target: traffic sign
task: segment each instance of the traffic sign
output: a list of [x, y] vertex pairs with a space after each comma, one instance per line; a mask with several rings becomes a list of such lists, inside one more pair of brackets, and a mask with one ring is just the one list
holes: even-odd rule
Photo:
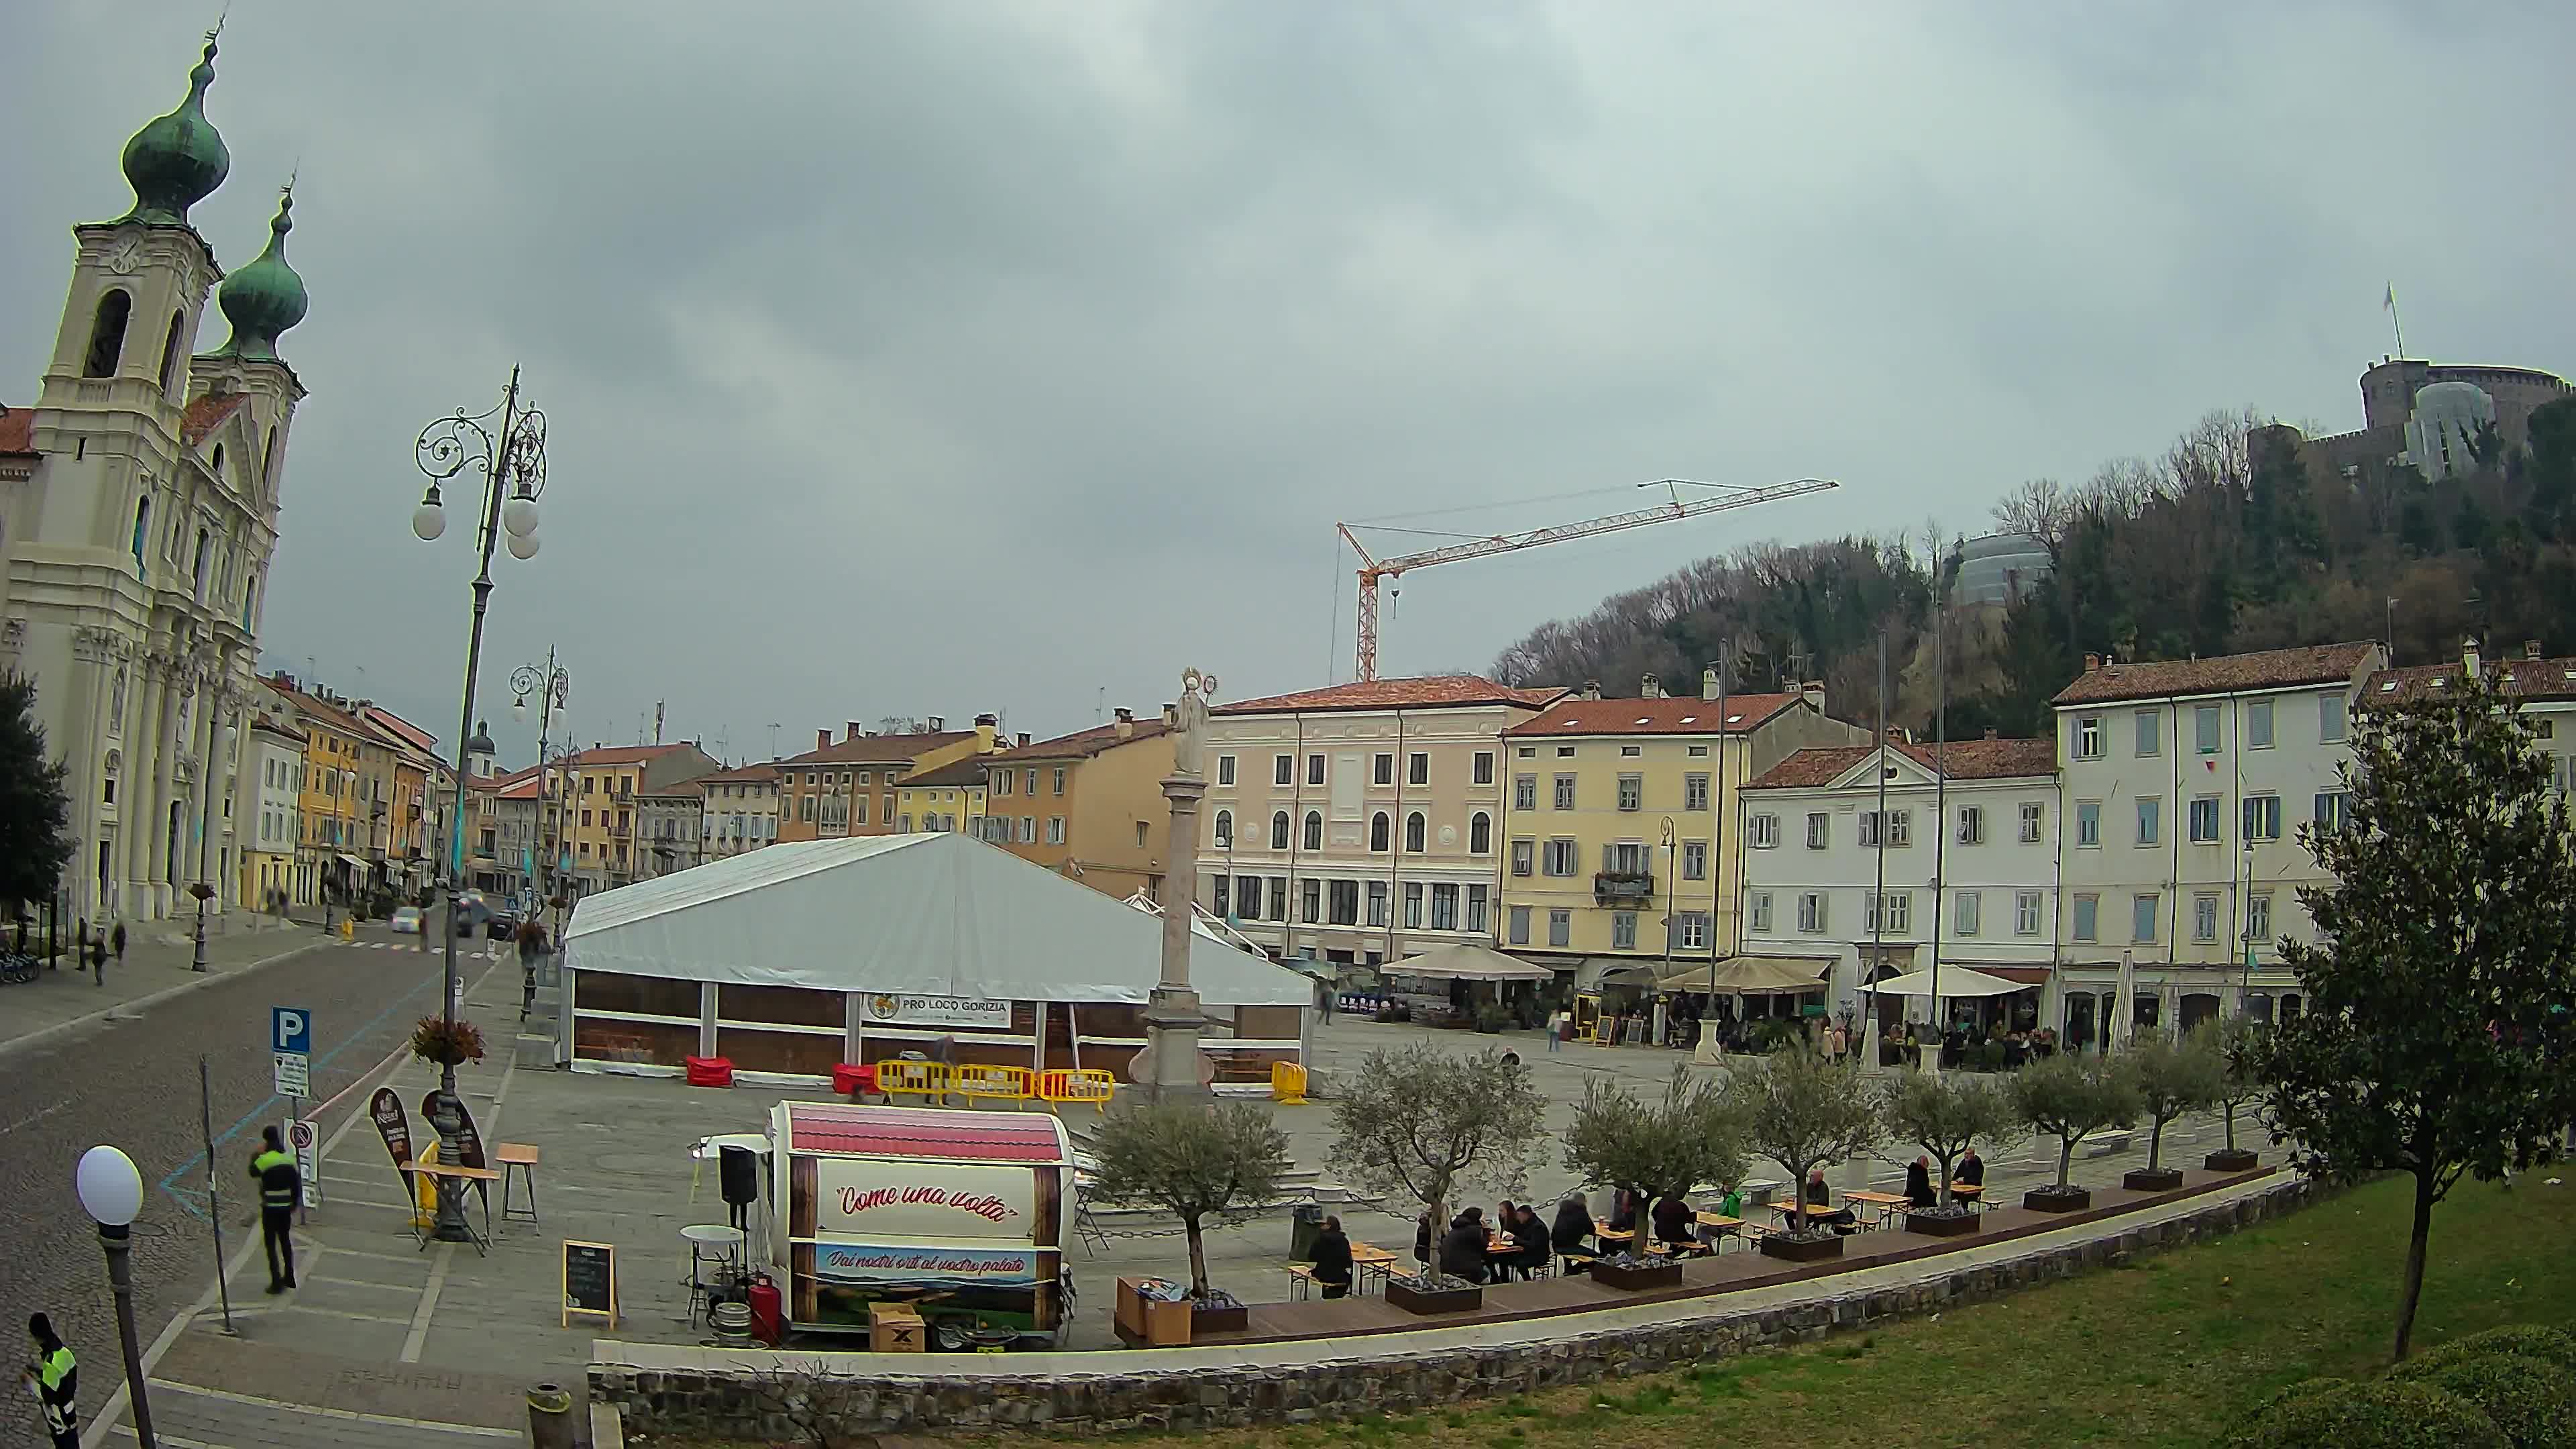
[[273, 1091], [278, 1096], [302, 1099], [310, 1097], [310, 1043], [311, 1021], [309, 1012], [299, 1008], [275, 1007], [272, 1011]]
[[318, 1185], [319, 1171], [318, 1133], [313, 1122], [297, 1119], [287, 1123], [287, 1136], [289, 1147], [295, 1158], [301, 1186], [301, 1206], [309, 1209], [317, 1204], [320, 1196]]

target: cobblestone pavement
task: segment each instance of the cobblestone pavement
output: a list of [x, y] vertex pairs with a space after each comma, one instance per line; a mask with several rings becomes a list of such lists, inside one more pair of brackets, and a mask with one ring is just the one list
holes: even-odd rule
[[[100, 1143], [116, 1144], [135, 1160], [147, 1188], [143, 1215], [135, 1226], [133, 1262], [138, 1333], [146, 1344], [205, 1290], [215, 1259], [206, 1199], [198, 1057], [208, 1058], [224, 1246], [237, 1251], [256, 1219], [245, 1168], [261, 1124], [283, 1120], [287, 1104], [272, 1097], [268, 1031], [271, 1006], [300, 1006], [314, 1015], [313, 1089], [317, 1106], [384, 1062], [418, 1016], [437, 1010], [440, 957], [362, 926], [354, 945], [322, 940], [312, 929], [245, 932], [223, 943], [233, 969], [204, 985], [0, 1052], [0, 1214], [10, 1238], [0, 1258], [0, 1307], [18, 1331], [29, 1311], [48, 1311], [81, 1360], [81, 1416], [89, 1422], [121, 1382], [112, 1304], [96, 1234], [72, 1191], [72, 1169], [83, 1150]], [[124, 976], [145, 982], [156, 972], [186, 973], [185, 950], [157, 941], [130, 943]], [[0, 1415], [0, 1447], [42, 1443], [30, 1412]], [[67, 979], [0, 990], [117, 994], [121, 973], [112, 963], [105, 988]], [[489, 965], [479, 940], [469, 964], [478, 971]], [[156, 957], [177, 950], [177, 966]]]
[[[104, 1023], [105, 1017], [138, 1009], [137, 1004], [166, 992], [198, 989], [209, 977], [192, 972], [193, 936], [173, 928], [184, 922], [162, 922], [130, 929], [128, 949], [122, 960], [111, 956], [102, 978], [75, 966], [68, 951], [59, 958], [62, 964], [29, 983], [0, 987], [0, 1056], [16, 1044], [49, 1032], [48, 1040]], [[317, 927], [237, 914], [210, 920], [207, 948], [209, 974], [258, 969], [287, 955], [319, 945], [326, 939]], [[30, 936], [37, 953], [42, 953], [41, 937]]]

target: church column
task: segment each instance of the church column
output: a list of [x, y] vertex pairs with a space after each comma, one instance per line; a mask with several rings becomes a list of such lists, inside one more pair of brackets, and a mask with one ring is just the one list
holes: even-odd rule
[[72, 667], [65, 684], [75, 703], [59, 736], [49, 739], [66, 767], [67, 829], [74, 843], [73, 856], [60, 881], [64, 932], [69, 933], [72, 922], [88, 913], [89, 892], [96, 878], [96, 842], [99, 837], [101, 781], [103, 776], [106, 691], [103, 647], [85, 626], [73, 629]]
[[153, 868], [148, 885], [149, 915], [157, 920], [172, 914], [174, 861], [172, 849], [185, 847], [186, 835], [183, 827], [174, 838], [170, 826], [172, 805], [182, 800], [177, 785], [177, 762], [181, 757], [188, 718], [196, 714], [194, 685], [185, 662], [174, 660], [165, 665], [165, 724], [156, 732], [154, 769], [155, 803], [151, 824]]
[[116, 906], [119, 915], [148, 918], [153, 861], [158, 839], [157, 743], [164, 729], [169, 700], [166, 675], [158, 658], [139, 650], [132, 660], [132, 685], [138, 696], [127, 727], [120, 817], [123, 842], [120, 852], [123, 867]]

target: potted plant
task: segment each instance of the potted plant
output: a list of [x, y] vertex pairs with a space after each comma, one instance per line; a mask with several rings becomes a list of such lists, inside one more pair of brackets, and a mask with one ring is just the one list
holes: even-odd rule
[[2122, 1186], [2132, 1191], [2165, 1192], [2181, 1187], [2184, 1175], [2179, 1168], [2165, 1168], [2161, 1162], [2161, 1136], [2167, 1125], [2186, 1112], [2214, 1103], [2222, 1087], [2226, 1066], [2199, 1034], [2178, 1043], [2160, 1035], [2137, 1044], [2127, 1058], [2141, 1114], [2151, 1122], [2149, 1159], [2145, 1167], [2125, 1173]]
[[1895, 1140], [1918, 1146], [1938, 1162], [1936, 1206], [1910, 1208], [1906, 1220], [1906, 1231], [1936, 1236], [1964, 1235], [1978, 1231], [1980, 1217], [1972, 1206], [1956, 1201], [1951, 1186], [1959, 1159], [1974, 1145], [2001, 1137], [2012, 1122], [2012, 1111], [2001, 1090], [1986, 1080], [1956, 1075], [1901, 1070], [1889, 1083], [1882, 1098], [1886, 1124]]
[[2030, 1064], [2011, 1080], [2012, 1115], [2039, 1135], [2057, 1137], [2061, 1148], [2056, 1183], [2025, 1193], [2023, 1206], [2040, 1212], [2074, 1212], [2090, 1207], [2090, 1192], [2070, 1183], [2071, 1161], [2077, 1144], [2103, 1128], [2131, 1126], [2138, 1113], [2137, 1093], [2125, 1059], [2060, 1054]]
[[1785, 1169], [1795, 1206], [1790, 1231], [1766, 1233], [1759, 1248], [1768, 1257], [1801, 1262], [1840, 1257], [1843, 1238], [1831, 1229], [1816, 1231], [1809, 1222], [1803, 1187], [1810, 1169], [1833, 1166], [1874, 1149], [1885, 1138], [1875, 1098], [1864, 1088], [1858, 1063], [1834, 1064], [1805, 1042], [1792, 1039], [1770, 1055], [1737, 1063], [1727, 1096], [1753, 1151]]
[[1235, 1221], [1271, 1202], [1289, 1163], [1286, 1138], [1262, 1108], [1244, 1101], [1207, 1104], [1138, 1102], [1121, 1107], [1102, 1123], [1091, 1147], [1097, 1163], [1090, 1191], [1103, 1202], [1142, 1204], [1160, 1208], [1180, 1220], [1191, 1264], [1192, 1333], [1243, 1331], [1248, 1311], [1238, 1299], [1209, 1287], [1202, 1230], [1209, 1221]]
[[[1642, 1101], [1614, 1079], [1590, 1078], [1574, 1118], [1563, 1135], [1565, 1165], [1586, 1186], [1612, 1188], [1642, 1205], [1656, 1192], [1741, 1180], [1746, 1163], [1741, 1122], [1723, 1084], [1676, 1065], [1658, 1102]], [[1638, 1289], [1679, 1285], [1681, 1263], [1633, 1252], [1606, 1256], [1592, 1264], [1595, 1281], [1614, 1288]], [[1641, 1210], [1637, 1231], [1651, 1232]]]
[[2265, 1028], [2250, 1017], [2240, 1016], [2205, 1024], [2200, 1030], [2209, 1038], [2208, 1045], [2222, 1063], [2219, 1091], [2213, 1102], [2221, 1110], [2226, 1147], [2205, 1157], [2204, 1170], [2233, 1174], [2251, 1170], [2260, 1164], [2255, 1152], [2238, 1147], [2235, 1119], [2241, 1109], [2261, 1095], [2263, 1085], [2254, 1065]]
[[1471, 1311], [1482, 1307], [1481, 1287], [1472, 1281], [1443, 1274], [1435, 1268], [1426, 1266], [1415, 1274], [1392, 1274], [1385, 1281], [1385, 1300], [1391, 1306], [1420, 1315]]
[[460, 1020], [451, 1023], [440, 1017], [422, 1017], [416, 1024], [410, 1039], [411, 1052], [418, 1059], [443, 1067], [453, 1067], [470, 1061], [479, 1062], [485, 1058], [485, 1045], [479, 1029], [471, 1022]]

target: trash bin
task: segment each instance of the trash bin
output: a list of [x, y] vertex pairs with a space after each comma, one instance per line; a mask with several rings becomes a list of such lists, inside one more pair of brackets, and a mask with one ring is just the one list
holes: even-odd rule
[[1320, 1234], [1325, 1214], [1320, 1204], [1312, 1201], [1302, 1201], [1292, 1205], [1292, 1239], [1290, 1255], [1294, 1261], [1306, 1261], [1310, 1259], [1313, 1246]]

